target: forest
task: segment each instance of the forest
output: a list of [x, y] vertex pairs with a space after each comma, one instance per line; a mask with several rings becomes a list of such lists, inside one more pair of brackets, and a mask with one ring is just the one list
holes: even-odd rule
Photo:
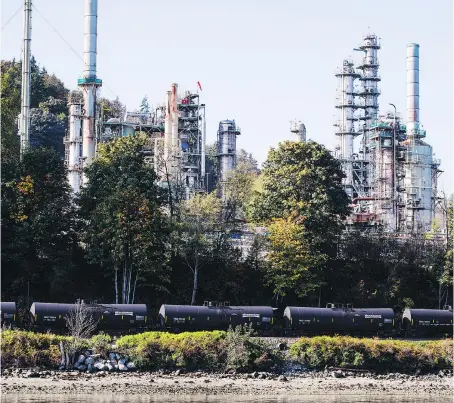
[[[33, 59], [31, 87], [31, 147], [20, 161], [17, 117], [20, 111], [21, 63], [14, 61], [1, 61], [1, 168], [2, 301], [15, 301], [25, 307], [35, 301], [50, 302], [73, 302], [80, 297], [86, 301], [129, 303], [144, 303], [156, 308], [163, 303], [200, 304], [207, 300], [229, 301], [233, 304], [285, 306], [290, 305], [324, 306], [328, 302], [351, 303], [357, 307], [386, 306], [437, 308], [452, 300], [453, 242], [453, 198], [446, 196], [441, 205], [448, 219], [441, 237], [437, 227], [431, 233], [405, 238], [392, 237], [378, 229], [346, 228], [344, 222], [349, 212], [349, 200], [341, 185], [343, 174], [338, 162], [322, 144], [286, 141], [271, 149], [261, 170], [251, 154], [244, 150], [238, 151], [236, 167], [225, 185], [222, 198], [218, 197], [216, 147], [210, 145], [207, 160], [213, 182], [208, 193], [184, 201], [178, 188], [171, 190], [160, 186], [157, 175], [141, 151], [146, 141], [144, 134], [119, 139], [99, 146], [99, 156], [86, 171], [89, 182], [74, 199], [67, 181], [63, 141], [68, 123], [67, 98], [70, 92], [55, 75], [50, 74]], [[125, 110], [119, 99], [98, 98], [98, 106], [113, 117]], [[240, 245], [239, 238], [244, 232], [252, 234], [249, 245]]]

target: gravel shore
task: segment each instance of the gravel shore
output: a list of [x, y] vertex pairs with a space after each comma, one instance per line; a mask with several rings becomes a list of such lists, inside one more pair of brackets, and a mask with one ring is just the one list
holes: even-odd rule
[[280, 375], [265, 373], [241, 374], [211, 374], [201, 373], [181, 374], [177, 372], [169, 374], [144, 372], [124, 373], [112, 373], [102, 372], [94, 373], [47, 371], [16, 370], [11, 373], [2, 373], [1, 390], [3, 395], [23, 395], [51, 394], [60, 395], [102, 393], [126, 394], [161, 395], [198, 395], [202, 394], [209, 395], [307, 395], [343, 396], [352, 395], [376, 395], [448, 397], [453, 394], [453, 377], [451, 371], [441, 371], [437, 374], [412, 376], [400, 374], [374, 375], [375, 374], [337, 371], [307, 372], [288, 375]]

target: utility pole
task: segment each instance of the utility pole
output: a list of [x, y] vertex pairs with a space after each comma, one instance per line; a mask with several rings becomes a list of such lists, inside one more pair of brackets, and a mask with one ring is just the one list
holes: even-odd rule
[[31, 72], [30, 68], [31, 50], [31, 14], [32, 0], [25, 0], [24, 9], [24, 33], [23, 46], [22, 69], [21, 110], [19, 117], [20, 154], [20, 158], [22, 159], [25, 152], [29, 146], [29, 135], [30, 113], [30, 92]]
[[393, 127], [393, 165], [392, 163], [393, 171], [393, 210], [394, 208], [395, 231], [398, 232], [399, 230], [399, 221], [398, 208], [397, 185], [397, 179], [396, 158], [397, 156], [396, 153], [397, 134], [396, 127], [396, 106], [390, 102], [389, 106], [390, 104], [394, 108]]

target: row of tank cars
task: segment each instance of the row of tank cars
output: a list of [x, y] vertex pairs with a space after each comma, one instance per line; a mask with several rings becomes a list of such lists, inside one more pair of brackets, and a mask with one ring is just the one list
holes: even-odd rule
[[[250, 324], [261, 336], [293, 336], [327, 334], [348, 334], [360, 336], [378, 335], [384, 337], [453, 337], [453, 312], [451, 306], [446, 306], [442, 309], [405, 309], [402, 314], [397, 314], [390, 308], [355, 308], [351, 305], [329, 304], [324, 308], [287, 306], [282, 315], [278, 315], [277, 308], [265, 306], [232, 306], [226, 302], [206, 302], [201, 306], [162, 304], [156, 319], [144, 304], [84, 304], [96, 320], [98, 331], [112, 331], [131, 333], [154, 330], [165, 330], [173, 332], [210, 330], [223, 330], [240, 325]], [[36, 331], [45, 331], [64, 332], [66, 328], [65, 318], [76, 305], [69, 304], [34, 302], [30, 308], [30, 328]], [[1, 326], [18, 327], [16, 304], [12, 302], [1, 302]]]

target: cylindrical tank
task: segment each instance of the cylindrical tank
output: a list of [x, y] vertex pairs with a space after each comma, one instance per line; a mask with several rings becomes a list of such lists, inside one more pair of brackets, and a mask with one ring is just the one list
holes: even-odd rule
[[452, 309], [446, 309], [442, 310], [434, 309], [407, 309], [404, 310], [402, 318], [402, 328], [411, 334], [421, 336], [433, 334], [442, 334], [453, 335], [453, 313]]
[[91, 308], [99, 319], [98, 325], [100, 329], [125, 329], [143, 327], [145, 326], [148, 320], [147, 306], [144, 304], [102, 304], [98, 305], [93, 305]]
[[284, 325], [286, 329], [299, 330], [310, 332], [325, 331], [340, 331], [344, 330], [344, 311], [340, 309], [304, 307], [287, 307], [284, 311]]
[[234, 327], [238, 325], [251, 324], [254, 329], [268, 329], [272, 327], [274, 323], [274, 313], [272, 307], [260, 306], [229, 306], [213, 304], [209, 304], [202, 306], [178, 305], [169, 305], [165, 304], [160, 307], [159, 314], [160, 322], [162, 327], [169, 328], [182, 331], [187, 330], [210, 330], [212, 329], [225, 330], [230, 326]]
[[[98, 323], [98, 329], [125, 329], [143, 327], [147, 322], [147, 307], [143, 304], [87, 304], [86, 307], [90, 312]], [[65, 317], [75, 308], [76, 304], [69, 304], [47, 303], [36, 302], [31, 305], [30, 311], [32, 316], [32, 323], [40, 327], [55, 328], [66, 329], [66, 324]]]
[[372, 333], [391, 333], [393, 328], [395, 314], [392, 309], [384, 308], [338, 308], [334, 307], [324, 308], [300, 307], [287, 307], [284, 311], [284, 326], [288, 329], [306, 332], [349, 332]]
[[238, 129], [236, 126], [235, 121], [228, 120], [224, 120], [219, 123], [218, 138], [218, 149], [219, 165], [220, 175], [221, 181], [225, 181], [229, 172], [235, 168], [236, 160], [236, 137], [239, 133]]
[[0, 317], [1, 321], [0, 326], [7, 326], [14, 325], [16, 322], [16, 314], [17, 316], [16, 303], [14, 302], [0, 302]]

